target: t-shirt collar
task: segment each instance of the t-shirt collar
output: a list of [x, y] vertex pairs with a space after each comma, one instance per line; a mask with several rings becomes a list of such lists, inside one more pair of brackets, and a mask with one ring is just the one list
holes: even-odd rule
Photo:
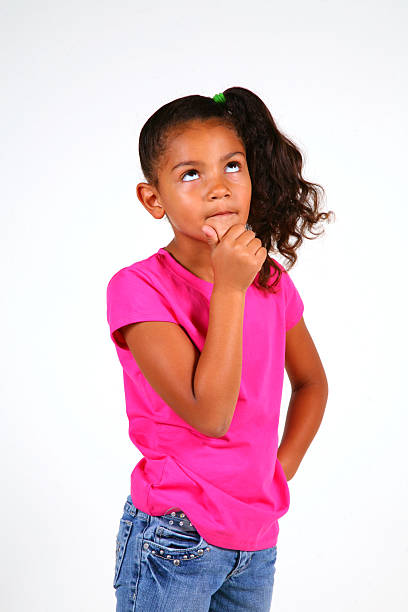
[[190, 271], [177, 261], [173, 255], [169, 253], [166, 249], [160, 248], [157, 253], [162, 256], [166, 259], [166, 265], [174, 272], [185, 280], [190, 284], [206, 292], [212, 292], [214, 285], [212, 282], [202, 279]]

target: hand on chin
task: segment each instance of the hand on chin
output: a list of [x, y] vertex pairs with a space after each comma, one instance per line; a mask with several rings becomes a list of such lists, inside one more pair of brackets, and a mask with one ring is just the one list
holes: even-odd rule
[[220, 241], [224, 235], [228, 230], [231, 226], [238, 223], [237, 216], [236, 214], [227, 214], [223, 215], [218, 215], [210, 217], [206, 220], [205, 224], [210, 226], [214, 228], [218, 234]]

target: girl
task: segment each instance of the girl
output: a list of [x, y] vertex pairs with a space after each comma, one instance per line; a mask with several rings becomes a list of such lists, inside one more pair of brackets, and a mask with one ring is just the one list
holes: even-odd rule
[[[189, 95], [160, 107], [142, 127], [139, 143], [140, 163], [147, 182], [137, 184], [137, 197], [154, 219], [167, 218], [175, 235], [169, 244], [145, 259], [120, 269], [109, 281], [107, 289], [107, 314], [110, 331], [122, 367], [130, 438], [143, 455], [131, 474], [131, 489], [125, 503], [117, 535], [114, 583], [118, 611], [167, 612], [242, 611], [267, 612], [271, 605], [280, 517], [288, 511], [290, 499], [287, 481], [292, 479], [320, 424], [329, 392], [323, 365], [303, 319], [303, 302], [285, 268], [268, 254], [272, 249], [287, 257], [293, 266], [306, 231], [333, 213], [319, 213], [319, 185], [307, 182], [302, 176], [302, 153], [279, 131], [267, 107], [252, 91], [236, 86], [212, 97]], [[278, 449], [278, 429], [282, 387], [285, 367], [293, 388], [284, 433]]]

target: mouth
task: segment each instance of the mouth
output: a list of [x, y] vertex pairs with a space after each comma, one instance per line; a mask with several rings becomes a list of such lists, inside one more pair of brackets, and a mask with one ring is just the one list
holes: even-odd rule
[[225, 216], [234, 214], [236, 214], [230, 211], [225, 211], [223, 212], [219, 212], [214, 214], [209, 217], [210, 218], [217, 216]]

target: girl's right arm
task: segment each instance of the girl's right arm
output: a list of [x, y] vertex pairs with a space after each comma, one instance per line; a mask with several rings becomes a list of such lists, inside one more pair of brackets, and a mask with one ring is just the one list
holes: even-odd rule
[[242, 367], [242, 344], [245, 291], [237, 288], [222, 288], [215, 281], [210, 303], [208, 332], [201, 354], [181, 326], [168, 322], [138, 322], [121, 328], [121, 332], [141, 371], [150, 384], [166, 403], [186, 422], [203, 434], [212, 437], [220, 437], [226, 433], [232, 420], [239, 393]]
[[122, 328], [125, 340], [144, 376], [161, 397], [181, 418], [203, 434], [212, 437], [222, 437], [231, 424], [239, 394], [242, 368], [243, 321], [246, 291], [265, 260], [267, 252], [252, 230], [245, 230], [244, 224], [235, 224], [219, 239], [215, 229], [207, 225], [209, 242], [214, 270], [214, 283], [210, 303], [207, 335], [201, 354], [180, 326], [170, 322], [137, 322]]

